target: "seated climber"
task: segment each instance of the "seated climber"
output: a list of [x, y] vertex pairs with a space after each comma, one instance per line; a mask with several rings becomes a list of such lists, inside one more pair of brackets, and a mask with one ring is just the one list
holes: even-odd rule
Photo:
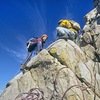
[[40, 37], [42, 38], [32, 38], [28, 41], [26, 45], [27, 45], [28, 53], [28, 54], [24, 62], [21, 66], [20, 70], [23, 70], [26, 66], [30, 59], [34, 50], [36, 50], [36, 54], [37, 54], [42, 50], [43, 46], [46, 41], [48, 37], [46, 34], [44, 34]]
[[78, 35], [78, 33], [80, 29], [80, 25], [76, 22], [72, 20], [60, 20], [58, 23], [59, 26], [56, 28], [57, 32], [57, 36], [58, 38], [56, 39], [65, 39], [65, 40], [69, 39], [75, 41], [75, 40]]

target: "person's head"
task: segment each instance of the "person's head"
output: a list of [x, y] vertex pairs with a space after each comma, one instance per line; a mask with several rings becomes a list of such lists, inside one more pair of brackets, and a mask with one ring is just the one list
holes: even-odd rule
[[44, 42], [47, 40], [48, 36], [45, 34], [44, 33], [41, 37], [43, 43]]
[[60, 25], [60, 24], [63, 20], [62, 18], [60, 21], [59, 19], [58, 25]]

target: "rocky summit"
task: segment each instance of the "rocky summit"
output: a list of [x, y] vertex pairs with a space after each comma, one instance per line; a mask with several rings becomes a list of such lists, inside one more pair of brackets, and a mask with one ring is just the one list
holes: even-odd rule
[[28, 68], [23, 70], [25, 71], [21, 73], [16, 76], [10, 81], [7, 83], [6, 87], [0, 96], [0, 100], [100, 100], [100, 14], [99, 10], [100, 4], [100, 0], [94, 0], [94, 6], [95, 8], [91, 11], [84, 17], [86, 24], [83, 29], [83, 32], [78, 41], [78, 44], [73, 42], [74, 41], [68, 40], [66, 41], [62, 39], [60, 39], [56, 41], [40, 52], [40, 53], [30, 60], [28, 64], [27, 63]]

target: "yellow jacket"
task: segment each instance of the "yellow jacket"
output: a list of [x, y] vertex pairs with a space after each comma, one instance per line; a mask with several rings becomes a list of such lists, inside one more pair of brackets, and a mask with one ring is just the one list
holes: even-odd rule
[[78, 35], [78, 31], [72, 27], [72, 26], [69, 20], [62, 20], [59, 24], [59, 26], [64, 27], [72, 31], [77, 35]]

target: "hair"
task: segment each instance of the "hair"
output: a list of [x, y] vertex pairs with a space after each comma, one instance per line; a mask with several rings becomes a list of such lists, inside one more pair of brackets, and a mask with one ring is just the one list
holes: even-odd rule
[[40, 37], [42, 38], [46, 36], [47, 38], [49, 37], [45, 34], [44, 34]]

